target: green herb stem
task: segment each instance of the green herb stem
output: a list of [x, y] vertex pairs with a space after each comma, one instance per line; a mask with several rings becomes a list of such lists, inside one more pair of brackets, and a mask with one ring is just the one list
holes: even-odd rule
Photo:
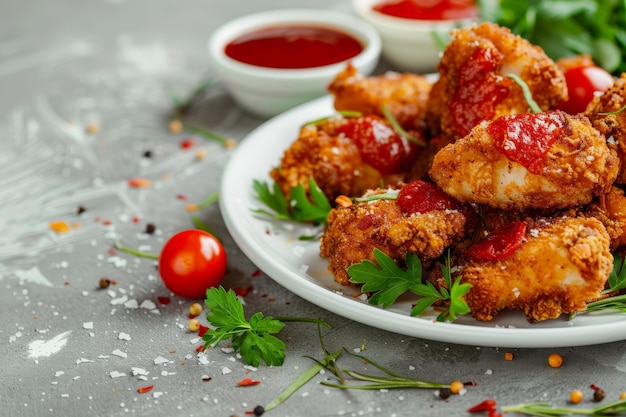
[[233, 141], [233, 140], [213, 131], [198, 126], [185, 124], [185, 129], [193, 133], [199, 134], [203, 137], [210, 140], [215, 141], [225, 146], [229, 146]]
[[199, 229], [211, 234], [212, 235], [217, 239], [221, 241], [217, 234], [209, 225], [204, 222], [197, 216], [193, 216], [192, 215], [191, 220], [195, 228]]
[[428, 145], [424, 140], [417, 138], [413, 136], [404, 129], [395, 118], [385, 103], [381, 103], [381, 109], [385, 117], [388, 121], [396, 133], [407, 140], [416, 144], [419, 146], [424, 147]]
[[506, 406], [502, 406], [502, 412], [507, 413], [511, 412], [533, 416], [538, 416], [542, 417], [580, 415], [585, 415], [599, 417], [604, 417], [622, 415], [626, 415], [626, 400], [621, 400], [610, 403], [593, 408], [555, 407], [543, 402], [537, 402]]
[[313, 323], [324, 326], [325, 327], [329, 329], [332, 329], [332, 325], [325, 321], [321, 319], [308, 318], [304, 317], [274, 317], [275, 320], [278, 320], [282, 322], [294, 322]]
[[144, 252], [129, 247], [122, 245], [117, 239], [114, 243], [115, 248], [122, 252], [133, 255], [139, 257], [141, 257], [153, 259], [159, 259], [159, 255], [154, 253]]
[[539, 106], [534, 99], [526, 82], [517, 75], [512, 73], [507, 74], [507, 76], [515, 81], [519, 85], [522, 90], [525, 99], [530, 108], [533, 113], [541, 113], [543, 110]]
[[310, 367], [310, 368], [300, 375], [286, 388], [274, 399], [264, 407], [266, 412], [276, 407], [286, 401], [289, 397], [303, 386], [328, 365], [336, 360], [342, 353], [344, 349], [339, 349], [331, 354], [327, 354], [324, 359]]

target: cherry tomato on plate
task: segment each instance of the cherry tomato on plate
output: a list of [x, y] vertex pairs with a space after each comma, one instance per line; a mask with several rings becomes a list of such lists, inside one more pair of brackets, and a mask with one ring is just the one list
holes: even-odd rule
[[214, 236], [207, 232], [196, 229], [192, 229], [179, 232], [171, 237], [164, 245], [159, 255], [158, 262], [158, 269], [164, 284], [172, 293], [185, 298], [201, 298], [205, 297], [207, 289], [220, 284], [225, 274], [227, 265], [227, 259], [225, 251], [220, 241]]
[[593, 98], [596, 92], [604, 92], [612, 86], [614, 82], [612, 75], [602, 68], [595, 66], [585, 66], [583, 67], [577, 67], [567, 70], [564, 74], [568, 90], [569, 97], [568, 101], [564, 102], [560, 105], [560, 109], [570, 114], [576, 114], [584, 111]]

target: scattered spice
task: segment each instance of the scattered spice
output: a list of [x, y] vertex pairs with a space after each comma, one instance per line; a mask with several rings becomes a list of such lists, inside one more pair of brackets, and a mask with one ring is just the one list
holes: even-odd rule
[[594, 384], [591, 384], [590, 388], [594, 391], [593, 398], [594, 402], [599, 402], [603, 400], [606, 396], [606, 395], [605, 391]]
[[237, 381], [237, 386], [244, 387], [258, 385], [262, 382], [258, 380], [254, 380], [248, 377], [249, 378], [244, 378], [238, 382]]
[[163, 305], [167, 305], [170, 304], [171, 300], [169, 297], [163, 296], [158, 296], [157, 299], [159, 303]]
[[152, 223], [148, 223], [147, 225], [146, 223], [145, 233], [148, 234], [152, 234], [155, 232], [156, 228], [156, 226]]
[[452, 393], [450, 389], [448, 388], [441, 388], [438, 392], [438, 394], [439, 398], [444, 400], [449, 398], [450, 397]]
[[619, 397], [620, 400], [626, 400], [626, 391], [624, 392], [622, 392]]
[[200, 328], [200, 324], [198, 320], [196, 319], [191, 319], [190, 321], [189, 319], [188, 327], [190, 331], [195, 332], [199, 330]]
[[505, 360], [508, 361], [512, 361], [513, 359], [513, 354], [510, 352], [505, 352], [504, 357]]
[[195, 316], [193, 317], [200, 315], [202, 312], [202, 305], [199, 303], [194, 303], [189, 307], [189, 311], [190, 315]]
[[549, 355], [548, 359], [548, 363], [550, 367], [554, 368], [558, 368], [562, 366], [563, 362], [563, 358], [560, 354], [556, 353], [553, 353]]
[[104, 277], [99, 280], [99, 287], [100, 289], [104, 289], [108, 288], [111, 284], [111, 280], [107, 278]]
[[153, 155], [151, 150], [147, 150], [141, 155], [146, 158], [151, 158]]
[[581, 390], [573, 390], [570, 394], [570, 402], [574, 404], [578, 404], [583, 401], [584, 396]]
[[352, 206], [352, 200], [347, 196], [343, 195], [339, 195], [335, 200], [335, 203], [344, 208]]
[[190, 138], [189, 138], [182, 140], [180, 143], [180, 148], [183, 149], [187, 149], [192, 148], [195, 144], [194, 140]]
[[141, 394], [146, 393], [151, 391], [154, 387], [153, 385], [149, 385], [149, 386], [142, 387], [137, 389], [137, 392]]
[[80, 205], [76, 208], [75, 212], [78, 216], [87, 210], [84, 206]]
[[49, 227], [55, 232], [59, 234], [64, 233], [66, 233], [70, 231], [70, 226], [64, 221], [54, 221], [49, 223]]
[[132, 178], [128, 180], [128, 185], [133, 188], [147, 188], [152, 186], [152, 181], [149, 180], [141, 177], [135, 177], [137, 178]]
[[94, 122], [90, 122], [92, 123], [87, 124], [86, 128], [86, 132], [89, 134], [94, 134], [98, 132], [99, 130], [99, 125]]
[[203, 160], [206, 158], [207, 154], [206, 150], [202, 149], [198, 149], [196, 152], [195, 156], [196, 160]]
[[452, 394], [459, 394], [464, 389], [464, 385], [463, 382], [459, 381], [453, 381], [450, 385], [450, 387], [449, 388]]
[[169, 123], [168, 128], [170, 132], [176, 134], [182, 132], [183, 129], [183, 125], [180, 119], [172, 119]]

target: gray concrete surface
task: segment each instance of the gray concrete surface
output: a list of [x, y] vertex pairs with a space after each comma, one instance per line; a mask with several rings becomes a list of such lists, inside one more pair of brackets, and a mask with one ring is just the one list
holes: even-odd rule
[[[350, 11], [349, 1], [298, 0], [296, 4], [283, 0], [177, 1], [155, 0], [4, 0], [0, 2], [0, 283], [0, 416], [242, 416], [256, 405], [266, 404], [313, 363], [307, 356], [321, 358], [322, 352], [314, 326], [289, 323], [281, 335], [287, 346], [284, 366], [247, 369], [241, 359], [226, 350], [212, 349], [199, 359], [195, 349], [202, 343], [187, 328], [189, 301], [173, 296], [162, 286], [152, 260], [135, 258], [111, 251], [113, 239], [120, 238], [128, 245], [156, 252], [170, 235], [192, 225], [184, 204], [199, 201], [218, 188], [222, 170], [231, 152], [213, 143], [197, 140], [194, 149], [182, 150], [178, 143], [186, 136], [169, 134], [166, 119], [171, 105], [166, 86], [184, 95], [211, 71], [205, 48], [207, 37], [221, 22], [254, 11], [288, 6], [329, 8]], [[457, 345], [413, 338], [372, 328], [322, 310], [278, 286], [243, 256], [226, 232], [217, 205], [195, 213], [223, 236], [230, 264], [225, 286], [254, 289], [245, 298], [247, 312], [262, 311], [265, 315], [320, 317], [335, 325], [323, 338], [329, 349], [366, 350], [362, 353], [397, 372], [418, 379], [442, 382], [474, 380], [477, 384], [462, 395], [439, 400], [432, 390], [341, 391], [319, 385], [329, 374], [319, 375], [267, 416], [464, 416], [468, 407], [487, 398], [495, 398], [501, 405], [543, 400], [566, 406], [570, 390], [581, 389], [587, 396], [583, 406], [592, 406], [590, 383], [606, 389], [608, 402], [626, 390], [626, 352], [624, 342], [570, 348], [520, 349]], [[242, 113], [218, 87], [192, 116], [196, 122], [239, 140], [264, 120]], [[150, 178], [153, 186], [143, 189], [128, 188], [127, 179], [135, 177]], [[556, 351], [566, 359], [558, 370], [547, 366], [547, 355]], [[61, 235], [48, 228], [51, 221], [65, 221], [72, 229]], [[246, 377], [261, 381], [259, 385], [237, 388], [237, 382]], [[362, 371], [364, 364], [343, 358], [341, 364]], [[97, 289], [102, 276], [116, 282], [106, 290]], [[144, 234], [147, 223], [156, 225], [155, 235]], [[90, 123], [100, 127], [96, 133], [86, 132]], [[206, 159], [196, 159], [198, 148], [206, 152]], [[514, 354], [511, 362], [504, 359], [505, 351]], [[146, 393], [137, 392], [148, 385], [154, 388]]]

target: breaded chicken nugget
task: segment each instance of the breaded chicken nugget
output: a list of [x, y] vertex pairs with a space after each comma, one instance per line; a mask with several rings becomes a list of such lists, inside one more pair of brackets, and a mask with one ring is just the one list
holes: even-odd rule
[[484, 122], [473, 128], [470, 134], [438, 152], [429, 171], [431, 178], [448, 194], [463, 202], [483, 204], [495, 208], [522, 211], [529, 209], [562, 209], [589, 203], [596, 196], [604, 194], [615, 180], [619, 166], [616, 152], [607, 146], [605, 137], [592, 127], [588, 119], [581, 115], [573, 116], [561, 111], [551, 111], [534, 114], [528, 113], [501, 117], [492, 122]]
[[547, 110], [553, 108], [567, 98], [567, 88], [563, 74], [556, 65], [544, 52], [541, 48], [514, 34], [508, 29], [489, 23], [484, 23], [477, 26], [454, 30], [451, 34], [452, 40], [445, 49], [441, 60], [438, 66], [439, 78], [432, 88], [427, 111], [427, 122], [432, 135], [442, 134], [451, 138], [459, 138], [467, 135], [474, 126], [482, 121], [491, 120], [503, 115], [527, 112], [528, 105], [519, 86], [509, 78], [507, 74], [515, 74], [525, 81], [534, 99], [542, 109]]
[[524, 242], [511, 256], [501, 260], [487, 260], [469, 257], [459, 267], [458, 271], [464, 283], [470, 283], [472, 287], [465, 297], [473, 317], [482, 321], [489, 321], [502, 309], [516, 309], [523, 310], [529, 323], [557, 318], [562, 314], [568, 314], [585, 310], [587, 301], [599, 296], [612, 269], [613, 257], [609, 249], [610, 241], [604, 226], [596, 218], [579, 218], [563, 217], [561, 218], [529, 221]]

